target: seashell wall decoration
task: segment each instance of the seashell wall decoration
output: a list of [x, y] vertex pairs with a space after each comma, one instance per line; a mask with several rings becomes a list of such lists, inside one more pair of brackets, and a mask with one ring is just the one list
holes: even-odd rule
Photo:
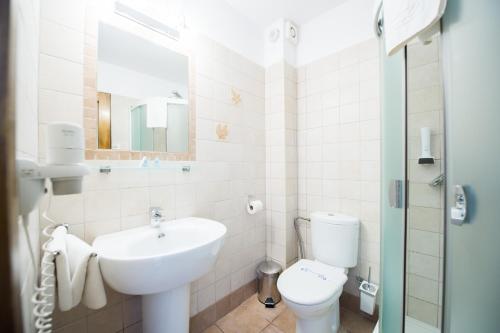
[[241, 97], [240, 93], [239, 93], [233, 88], [231, 89], [232, 97], [232, 101], [234, 105], [238, 105], [241, 101]]
[[226, 140], [228, 133], [228, 125], [226, 124], [218, 124], [216, 127], [216, 133], [219, 140]]

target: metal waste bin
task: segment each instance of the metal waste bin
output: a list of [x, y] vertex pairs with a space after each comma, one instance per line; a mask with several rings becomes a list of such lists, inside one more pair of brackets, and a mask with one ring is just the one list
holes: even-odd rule
[[277, 263], [273, 261], [264, 261], [257, 267], [258, 287], [258, 300], [266, 306], [271, 308], [275, 306], [281, 300], [281, 296], [277, 288], [277, 282], [279, 275], [282, 271], [282, 267]]

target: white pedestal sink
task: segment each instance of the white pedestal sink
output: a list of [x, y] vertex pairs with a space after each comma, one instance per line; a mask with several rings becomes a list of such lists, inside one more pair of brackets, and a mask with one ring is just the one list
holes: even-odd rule
[[[100, 267], [105, 281], [114, 289], [122, 293], [134, 295], [143, 295], [143, 333], [189, 333], [189, 319], [190, 283], [207, 273], [213, 266], [223, 243], [226, 227], [219, 222], [200, 218], [185, 218], [161, 223], [159, 228], [154, 228], [150, 226], [139, 227], [97, 237], [93, 245], [99, 255]], [[160, 233], [165, 235], [159, 238]]]

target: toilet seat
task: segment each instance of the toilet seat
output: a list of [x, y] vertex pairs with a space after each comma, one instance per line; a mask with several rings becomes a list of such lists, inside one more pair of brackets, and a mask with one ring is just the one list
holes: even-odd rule
[[326, 302], [336, 295], [340, 296], [343, 286], [347, 280], [347, 276], [342, 269], [327, 265], [320, 262], [304, 259], [302, 259], [290, 267], [281, 274], [278, 280], [277, 285], [279, 291], [286, 299], [296, 304], [309, 306], [321, 304]]

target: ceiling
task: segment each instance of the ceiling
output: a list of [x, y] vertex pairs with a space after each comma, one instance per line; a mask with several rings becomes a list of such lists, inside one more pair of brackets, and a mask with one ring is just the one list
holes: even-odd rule
[[98, 60], [117, 65], [134, 71], [153, 76], [183, 85], [187, 85], [188, 79], [188, 61], [187, 57], [171, 50], [115, 27], [101, 22], [99, 26], [98, 51]]
[[258, 25], [262, 30], [280, 18], [286, 18], [299, 25], [303, 24], [328, 10], [340, 5], [349, 0], [254, 0], [250, 1], [246, 0], [225, 0], [229, 5]]

